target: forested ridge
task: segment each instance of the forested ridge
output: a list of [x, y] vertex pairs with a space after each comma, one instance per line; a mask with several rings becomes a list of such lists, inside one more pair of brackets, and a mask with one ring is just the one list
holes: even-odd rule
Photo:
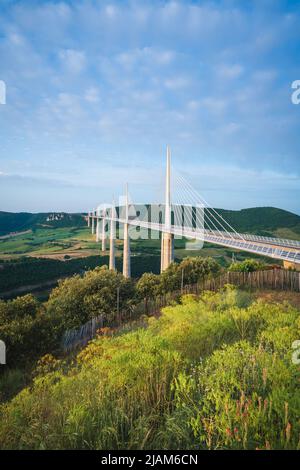
[[[224, 217], [237, 231], [253, 233], [260, 231], [272, 232], [279, 228], [286, 228], [291, 229], [300, 235], [300, 216], [291, 212], [282, 209], [271, 207], [257, 207], [238, 210], [234, 210], [216, 209], [220, 215]], [[86, 225], [86, 221], [82, 214], [70, 214], [62, 212], [44, 213], [13, 213], [0, 211], [0, 236], [8, 233], [31, 229], [45, 225], [49, 227], [59, 227], [82, 226]], [[58, 220], [53, 219], [54, 215], [63, 217]], [[46, 220], [50, 218], [54, 220]]]

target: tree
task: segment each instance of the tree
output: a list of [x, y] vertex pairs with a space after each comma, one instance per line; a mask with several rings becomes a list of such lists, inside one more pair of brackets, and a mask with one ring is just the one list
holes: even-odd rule
[[28, 294], [17, 298], [13, 300], [6, 301], [0, 300], [0, 324], [4, 324], [11, 321], [24, 318], [28, 316], [35, 317], [40, 306], [38, 301], [32, 294]]
[[205, 258], [199, 257], [187, 257], [182, 260], [180, 264], [175, 263], [171, 263], [169, 267], [161, 274], [161, 290], [165, 293], [181, 289], [182, 278], [184, 284], [193, 284], [198, 282], [208, 276], [215, 276], [219, 272], [220, 268], [219, 264], [216, 261], [209, 257]]
[[124, 277], [123, 275], [115, 271], [110, 270], [105, 266], [101, 266], [91, 271], [87, 271], [82, 278], [77, 275], [60, 282], [59, 286], [53, 290], [46, 305], [46, 312], [50, 315], [58, 315], [63, 321], [66, 328], [73, 328], [81, 325], [90, 319], [96, 316], [103, 315], [108, 319], [112, 319], [115, 315], [117, 311], [117, 292], [119, 292], [119, 307], [120, 311], [127, 309], [130, 305], [135, 294], [133, 281]]
[[240, 262], [234, 262], [230, 265], [229, 270], [229, 271], [248, 272], [252, 272], [260, 270], [265, 269], [266, 265], [260, 261], [257, 261], [253, 259], [245, 259], [244, 261]]
[[165, 293], [173, 291], [180, 289], [181, 279], [181, 272], [178, 263], [174, 262], [169, 265], [169, 266], [166, 270], [162, 272], [160, 276], [161, 280], [161, 290], [164, 294]]
[[137, 283], [136, 286], [137, 294], [140, 299], [148, 299], [153, 298], [158, 295], [159, 295], [160, 291], [161, 280], [160, 279], [160, 275], [155, 274], [151, 273], [144, 273], [140, 278]]
[[[7, 363], [9, 367], [19, 367], [24, 364], [30, 363], [42, 354], [52, 351], [58, 347], [60, 339], [64, 330], [63, 325], [59, 318], [55, 316], [50, 317], [44, 314], [41, 308], [35, 315], [29, 314], [18, 317], [8, 318], [0, 324], [0, 338], [5, 342], [6, 346]], [[18, 303], [22, 303], [23, 297], [19, 297]], [[5, 303], [11, 309], [10, 301]], [[25, 303], [29, 299], [24, 299]], [[1, 302], [1, 308], [3, 309], [3, 305]]]
[[198, 282], [208, 276], [214, 276], [220, 271], [220, 267], [218, 263], [213, 259], [209, 257], [205, 258], [199, 257], [188, 257], [183, 259], [179, 266], [179, 271], [183, 274], [183, 278], [184, 284], [194, 284]]

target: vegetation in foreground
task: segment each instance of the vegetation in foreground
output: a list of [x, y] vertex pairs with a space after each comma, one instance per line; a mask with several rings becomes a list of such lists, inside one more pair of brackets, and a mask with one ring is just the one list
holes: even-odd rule
[[95, 449], [156, 449], [299, 449], [300, 422], [299, 367], [291, 362], [291, 343], [300, 337], [300, 312], [286, 303], [274, 304], [251, 298], [248, 294], [229, 286], [218, 293], [204, 292], [199, 299], [192, 296], [183, 297], [180, 304], [165, 308], [160, 318], [145, 318], [128, 331], [101, 330], [96, 339], [74, 357], [59, 361], [49, 354], [39, 361], [32, 386], [25, 389], [9, 402], [1, 405], [0, 442], [1, 448], [38, 449], [90, 448]]
[[[43, 354], [59, 350], [62, 337], [65, 330], [79, 327], [94, 317], [102, 315], [106, 326], [114, 325], [118, 311], [122, 312], [124, 318], [129, 317], [133, 307], [145, 299], [145, 301], [159, 295], [163, 295], [180, 288], [182, 277], [182, 270], [184, 270], [184, 283], [189, 284], [194, 283], [208, 276], [214, 276], [219, 272], [220, 266], [210, 258], [187, 258], [179, 264], [173, 263], [161, 276], [146, 272], [137, 283], [132, 279], [126, 279], [119, 272], [108, 270], [106, 266], [98, 267], [93, 270], [87, 271], [82, 275], [75, 275], [59, 282], [58, 288], [53, 289], [47, 302], [41, 303], [32, 295], [25, 295], [9, 301], [0, 300], [0, 338], [6, 343], [8, 364], [10, 368], [16, 367], [24, 369], [31, 366], [34, 361]], [[0, 381], [0, 400], [2, 390]]]

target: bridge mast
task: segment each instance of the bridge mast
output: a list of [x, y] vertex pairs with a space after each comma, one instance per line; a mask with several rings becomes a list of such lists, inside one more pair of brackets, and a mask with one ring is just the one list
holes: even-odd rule
[[100, 219], [99, 217], [100, 215], [98, 207], [96, 210], [96, 241], [98, 244], [100, 237]]
[[111, 209], [111, 214], [110, 233], [110, 245], [109, 264], [109, 269], [111, 270], [115, 270], [115, 224], [116, 224], [115, 220], [114, 220], [116, 216], [115, 209], [115, 205], [114, 201], [113, 201]]
[[170, 149], [168, 145], [167, 148], [166, 173], [165, 201], [165, 216], [164, 231], [162, 232], [161, 255], [161, 272], [168, 268], [168, 266], [172, 263], [173, 259], [173, 251], [174, 253], [173, 244], [173, 236], [171, 233], [171, 186], [170, 182], [171, 170], [171, 160]]
[[124, 277], [129, 278], [131, 275], [130, 251], [129, 225], [128, 222], [129, 207], [128, 194], [128, 186], [126, 183], [125, 204], [125, 214], [124, 233], [123, 258], [123, 273]]
[[95, 210], [93, 210], [92, 213], [92, 234], [96, 233], [95, 232]]
[[106, 222], [106, 209], [104, 210], [103, 208], [102, 213], [102, 230], [101, 237], [102, 247], [101, 245], [102, 252], [105, 252], [106, 250], [106, 236], [105, 232]]

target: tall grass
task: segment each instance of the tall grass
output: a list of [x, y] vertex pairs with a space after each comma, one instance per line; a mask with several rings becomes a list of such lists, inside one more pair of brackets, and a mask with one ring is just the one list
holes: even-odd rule
[[137, 448], [194, 449], [231, 448], [235, 449], [276, 448], [298, 448], [300, 428], [299, 423], [300, 399], [298, 391], [299, 371], [291, 360], [291, 342], [300, 337], [300, 316], [297, 310], [286, 304], [268, 304], [260, 301], [254, 302], [229, 286], [219, 293], [206, 292], [198, 299], [187, 295], [180, 304], [165, 308], [160, 318], [147, 320], [147, 326], [117, 334], [101, 334], [77, 355], [73, 361], [56, 360], [50, 356], [39, 362], [32, 388], [23, 389], [13, 400], [1, 406], [0, 427], [0, 444], [2, 448], [41, 449], [89, 448], [96, 449], [133, 449]]

